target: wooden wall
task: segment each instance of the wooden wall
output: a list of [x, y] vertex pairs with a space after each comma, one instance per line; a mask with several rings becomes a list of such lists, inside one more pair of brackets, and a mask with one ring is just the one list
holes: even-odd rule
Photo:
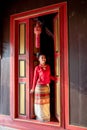
[[68, 2], [69, 24], [69, 65], [70, 69], [69, 67], [70, 74], [69, 72], [70, 78], [70, 123], [73, 124], [77, 124], [82, 126], [86, 126], [87, 127], [87, 107], [86, 100], [87, 102], [87, 1], [85, 0], [70, 0], [69, 4]]

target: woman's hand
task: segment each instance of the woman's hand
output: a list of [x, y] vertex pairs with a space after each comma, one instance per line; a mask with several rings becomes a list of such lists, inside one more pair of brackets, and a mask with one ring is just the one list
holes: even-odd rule
[[34, 89], [31, 89], [30, 92], [30, 94], [33, 94], [34, 93]]
[[55, 76], [51, 76], [51, 80], [55, 81], [56, 83], [59, 79], [59, 77]]
[[55, 82], [58, 82], [60, 80], [59, 77], [55, 77]]

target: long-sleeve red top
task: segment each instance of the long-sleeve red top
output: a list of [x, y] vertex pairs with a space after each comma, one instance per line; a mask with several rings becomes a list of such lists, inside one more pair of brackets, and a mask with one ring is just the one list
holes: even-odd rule
[[33, 80], [33, 84], [32, 89], [35, 89], [35, 86], [38, 84], [42, 85], [45, 84], [49, 84], [51, 80], [55, 80], [56, 79], [52, 76], [51, 75], [50, 66], [49, 65], [45, 65], [45, 67], [43, 67], [40, 65], [39, 65], [35, 67]]

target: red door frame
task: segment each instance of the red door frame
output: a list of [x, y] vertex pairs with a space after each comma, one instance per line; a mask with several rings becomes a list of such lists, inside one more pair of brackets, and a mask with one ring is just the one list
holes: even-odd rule
[[[12, 59], [11, 60], [11, 68], [10, 66], [11, 72], [11, 82], [10, 86], [11, 88], [11, 92], [12, 94], [10, 100], [11, 98], [11, 102], [10, 101], [11, 107], [13, 106], [13, 111], [11, 108], [11, 112], [10, 110], [13, 119], [14, 119], [18, 116], [16, 116], [15, 105], [12, 104], [15, 104], [16, 100], [15, 102], [16, 99], [13, 97], [15, 97], [14, 93], [15, 89], [15, 82], [13, 85], [12, 81], [16, 80], [14, 79], [15, 73], [15, 66], [12, 66], [12, 63], [15, 64], [15, 49], [12, 49], [15, 47], [13, 47], [15, 44], [15, 30], [13, 29], [16, 29], [12, 27], [14, 27], [14, 23], [15, 24], [22, 19], [22, 20], [26, 18], [26, 19], [31, 18], [38, 16], [40, 16], [53, 13], [59, 13], [60, 21], [60, 33], [61, 49], [60, 47], [61, 53], [60, 51], [61, 55], [61, 59], [63, 60], [60, 61], [65, 61], [62, 59], [66, 58], [65, 56], [64, 58], [63, 50], [64, 52], [63, 48], [65, 47], [63, 47], [66, 41], [64, 41], [65, 39], [63, 37], [66, 30], [64, 30], [64, 16], [65, 18], [64, 12], [64, 10], [65, 12], [64, 7], [66, 8], [66, 3], [60, 3], [62, 4], [57, 4], [55, 5], [42, 8], [39, 9], [26, 12], [14, 15], [11, 16], [11, 50], [12, 48], [11, 55]], [[65, 112], [63, 111], [65, 111], [64, 106], [65, 106], [64, 95], [65, 90], [64, 89], [64, 69], [61, 69], [61, 94], [62, 92], [61, 96], [62, 94], [61, 99], [61, 125], [63, 127], [65, 127], [65, 120], [64, 116]], [[31, 46], [32, 49], [32, 46], [31, 41], [29, 41], [29, 45]], [[63, 62], [61, 62], [61, 66], [64, 66]], [[31, 48], [30, 52], [32, 55], [32, 50]], [[32, 66], [32, 65], [31, 61], [29, 65]], [[31, 71], [30, 74], [31, 75], [32, 75]], [[31, 37], [30, 34], [29, 37]], [[33, 85], [31, 84], [30, 84], [31, 86]], [[11, 103], [13, 102], [14, 101], [14, 103]], [[14, 42], [13, 40], [14, 38]], [[30, 59], [32, 59], [31, 57]], [[13, 101], [12, 101], [12, 98], [13, 100]]]
[[[69, 125], [69, 85], [68, 80], [69, 82], [68, 67], [68, 37], [67, 14], [67, 3], [65, 2], [57, 4], [49, 6], [48, 6], [41, 8], [25, 12], [13, 15], [10, 18], [10, 116], [0, 116], [0, 124], [2, 124], [10, 126], [17, 128], [20, 128], [25, 130], [29, 130], [29, 127], [31, 130], [35, 128], [40, 130], [40, 129], [44, 130], [46, 128], [51, 130], [55, 130], [59, 129], [63, 130], [64, 128], [74, 130], [74, 129], [78, 130], [79, 129], [84, 130], [80, 126], [80, 128], [76, 126], [77, 127]], [[61, 106], [62, 110], [61, 114], [62, 118], [62, 123], [61, 127], [55, 126], [52, 124], [42, 123], [38, 123], [31, 120], [23, 120], [16, 118], [15, 105], [15, 97], [14, 93], [15, 87], [15, 77], [14, 79], [15, 72], [13, 71], [15, 67], [15, 47], [14, 45], [15, 41], [15, 22], [17, 22], [17, 20], [22, 20], [26, 18], [30, 18], [43, 15], [54, 13], [59, 11], [58, 10], [59, 8], [60, 22], [60, 37], [62, 46], [61, 47], [61, 53], [60, 57], [64, 60], [61, 62], [62, 69], [61, 70], [61, 84], [62, 102]], [[41, 125], [40, 124], [44, 126], [42, 127], [38, 126]], [[31, 63], [30, 65], [32, 66]], [[87, 129], [84, 129], [85, 130], [87, 130]], [[48, 126], [49, 124], [49, 128]]]

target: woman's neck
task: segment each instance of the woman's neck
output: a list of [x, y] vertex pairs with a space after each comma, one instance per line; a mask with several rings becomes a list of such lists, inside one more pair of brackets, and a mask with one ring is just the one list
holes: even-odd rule
[[45, 66], [47, 65], [45, 64], [40, 64], [40, 66], [44, 67]]

